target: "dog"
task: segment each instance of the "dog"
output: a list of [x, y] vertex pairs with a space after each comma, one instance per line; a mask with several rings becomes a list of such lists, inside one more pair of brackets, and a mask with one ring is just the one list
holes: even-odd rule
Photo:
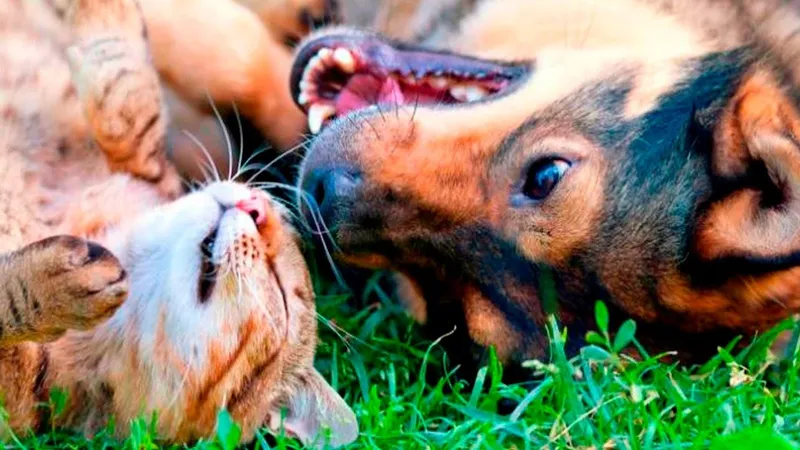
[[[568, 352], [575, 353], [594, 324], [594, 303], [605, 300], [613, 317], [638, 321], [637, 337], [651, 349], [674, 349], [681, 361], [701, 361], [737, 335], [753, 336], [797, 312], [800, 296], [800, 2], [769, 0], [617, 0], [564, 2], [557, 0], [455, 0], [428, 2], [399, 0], [380, 4], [358, 27], [338, 26], [320, 30], [304, 40], [296, 51], [291, 80], [292, 94], [317, 135], [300, 169], [298, 201], [308, 220], [334, 241], [340, 261], [360, 267], [387, 269], [396, 274], [398, 293], [412, 315], [438, 336], [452, 330], [478, 347], [452, 337], [451, 355], [479, 359], [491, 345], [505, 364], [548, 356], [547, 317], [553, 313], [568, 330]], [[385, 12], [398, 11], [397, 20], [386, 20]]]

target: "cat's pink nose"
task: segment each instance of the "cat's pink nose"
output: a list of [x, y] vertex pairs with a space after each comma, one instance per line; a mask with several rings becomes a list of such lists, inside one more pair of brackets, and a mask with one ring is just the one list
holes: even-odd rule
[[253, 220], [257, 226], [263, 225], [267, 220], [266, 204], [264, 200], [253, 194], [250, 198], [240, 201], [235, 204], [235, 208], [249, 215]]

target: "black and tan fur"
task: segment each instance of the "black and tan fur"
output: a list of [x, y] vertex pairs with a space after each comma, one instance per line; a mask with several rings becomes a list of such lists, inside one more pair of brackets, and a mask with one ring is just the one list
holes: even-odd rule
[[[525, 72], [510, 87], [479, 101], [439, 104], [408, 99], [401, 105], [388, 102], [353, 112], [332, 122], [316, 140], [304, 163], [299, 183], [317, 200], [319, 211], [345, 262], [394, 270], [411, 312], [440, 335], [454, 328], [482, 346], [494, 345], [506, 362], [546, 356], [546, 281], [552, 279], [558, 301], [553, 310], [570, 331], [571, 343], [578, 346], [592, 323], [593, 302], [606, 299], [619, 317], [639, 320], [641, 338], [654, 348], [678, 349], [685, 360], [704, 356], [737, 334], [752, 335], [797, 312], [800, 305], [798, 177], [800, 173], [800, 7], [792, 1], [549, 1], [486, 0], [471, 2], [412, 2], [405, 26], [396, 24], [382, 37], [380, 24], [360, 30], [338, 28], [321, 32], [304, 43], [297, 56], [299, 69], [319, 47], [383, 48], [384, 54], [427, 54], [427, 64], [443, 69], [485, 62]], [[550, 192], [536, 201], [522, 193], [527, 178], [552, 159], [569, 164]], [[432, 3], [449, 11], [430, 17]], [[379, 59], [369, 62], [379, 71]]]

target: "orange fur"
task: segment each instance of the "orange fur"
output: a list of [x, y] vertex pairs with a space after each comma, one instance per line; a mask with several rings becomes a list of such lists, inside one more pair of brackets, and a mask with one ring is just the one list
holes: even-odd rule
[[[313, 367], [317, 323], [309, 275], [285, 211], [266, 194], [232, 182], [219, 182], [182, 197], [176, 172], [165, 156], [166, 121], [157, 73], [150, 64], [142, 17], [134, 0], [76, 1], [65, 6], [63, 23], [52, 13], [7, 5], [0, 7], [1, 32], [13, 39], [0, 47], [0, 64], [7, 79], [0, 80], [0, 168], [6, 178], [0, 189], [0, 232], [4, 246], [0, 262], [0, 394], [10, 419], [0, 425], [1, 437], [51, 425], [67, 427], [91, 436], [114, 417], [119, 435], [127, 433], [134, 418], [158, 413], [157, 431], [165, 441], [179, 443], [213, 436], [219, 411], [226, 407], [243, 429], [242, 442], [250, 441], [259, 427], [277, 427], [274, 418], [287, 407], [286, 431], [308, 444], [320, 445], [318, 432], [331, 427], [334, 447], [353, 440], [358, 432], [353, 413]], [[69, 398], [63, 415], [47, 418], [47, 393], [56, 388], [64, 390]], [[71, 236], [49, 237], [60, 232]]]
[[[294, 105], [287, 90], [291, 53], [279, 40], [272, 36], [255, 14], [232, 0], [207, 0], [197, 1], [175, 0], [146, 0], [141, 2], [155, 65], [167, 83], [189, 101], [210, 112], [209, 99], [224, 110], [235, 106], [281, 148], [288, 149], [297, 143], [305, 125], [302, 115]], [[203, 30], [203, 33], [186, 33], [185, 30]]]
[[[563, 320], [578, 327], [591, 319], [590, 307], [599, 295], [668, 342], [668, 329], [688, 333], [755, 333], [798, 311], [798, 196], [800, 113], [796, 91], [800, 19], [789, 5], [773, 0], [746, 2], [667, 0], [552, 1], [488, 0], [479, 1], [404, 2], [395, 24], [377, 7], [371, 29], [337, 28], [317, 32], [299, 50], [298, 64], [306, 64], [313, 48], [343, 46], [364, 61], [356, 73], [404, 72], [394, 79], [406, 97], [402, 104], [387, 103], [353, 112], [330, 100], [340, 93], [357, 94], [354, 75], [335, 87], [324, 74], [303, 79], [317, 89], [326, 89], [327, 99], [313, 98], [313, 89], [300, 102], [306, 108], [330, 104], [350, 115], [323, 130], [305, 160], [299, 183], [327, 207], [324, 218], [347, 262], [397, 270], [403, 278], [400, 287], [414, 316], [429, 326], [451, 323], [453, 311], [463, 312], [472, 339], [483, 345], [495, 345], [506, 360], [540, 356], [544, 325], [540, 271], [555, 271]], [[555, 187], [545, 198], [518, 202], [531, 166], [552, 157], [569, 165]], [[512, 86], [493, 94], [491, 83], [480, 82], [495, 60], [525, 72]], [[413, 101], [414, 85], [450, 87], [442, 101]], [[429, 48], [481, 59], [470, 76], [462, 76], [473, 61], [429, 52]], [[482, 88], [476, 100], [457, 98], [459, 83]], [[341, 189], [331, 174], [344, 173], [351, 179]], [[403, 47], [385, 39], [384, 35], [406, 41]], [[691, 132], [686, 142], [671, 142]], [[503, 266], [494, 256], [506, 256]]]

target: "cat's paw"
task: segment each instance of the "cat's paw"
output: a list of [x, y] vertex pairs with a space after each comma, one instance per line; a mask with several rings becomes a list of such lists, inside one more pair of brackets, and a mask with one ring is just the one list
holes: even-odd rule
[[151, 62], [146, 35], [146, 27], [136, 0], [75, 0], [67, 10], [65, 20], [73, 33], [73, 45], [67, 49], [67, 55], [76, 88], [82, 101], [92, 137], [98, 146], [106, 155], [112, 169], [133, 174], [149, 181], [160, 181], [166, 166], [165, 150], [166, 122], [158, 75]]
[[56, 236], [32, 244], [23, 250], [23, 255], [28, 255], [25, 274], [19, 279], [23, 282], [35, 329], [43, 336], [56, 335], [68, 329], [88, 329], [109, 318], [118, 308], [127, 296], [128, 286], [126, 274], [116, 257], [101, 245], [71, 236]]
[[88, 39], [69, 48], [67, 52], [73, 74], [73, 79], [82, 102], [93, 140], [105, 154], [113, 170], [126, 172], [149, 181], [160, 181], [167, 170], [169, 164], [166, 158], [166, 115], [157, 73], [150, 64], [139, 42], [118, 36], [99, 39]]

